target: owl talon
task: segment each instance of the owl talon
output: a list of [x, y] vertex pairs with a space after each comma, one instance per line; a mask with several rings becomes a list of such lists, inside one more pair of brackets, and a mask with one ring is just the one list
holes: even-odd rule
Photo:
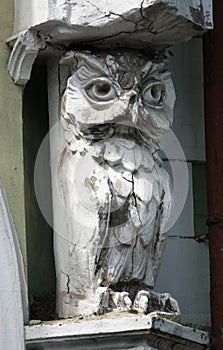
[[160, 302], [162, 306], [164, 311], [172, 313], [175, 313], [180, 315], [180, 310], [178, 302], [168, 293], [161, 293], [160, 296]]
[[97, 314], [101, 314], [106, 310], [108, 309], [109, 298], [109, 294], [108, 289], [107, 287], [99, 287], [96, 291], [96, 307], [94, 313]]
[[150, 297], [150, 292], [143, 290], [138, 292], [134, 301], [134, 303], [133, 308], [138, 311], [136, 312], [143, 313], [147, 313], [148, 308], [148, 304]]
[[112, 295], [112, 297], [113, 301], [117, 308], [123, 311], [127, 311], [131, 309], [132, 305], [132, 302], [130, 298], [129, 297], [129, 293], [127, 292], [114, 292]]
[[137, 294], [135, 298], [133, 307], [136, 311], [140, 313], [159, 312], [166, 314], [173, 314], [180, 315], [180, 311], [178, 303], [169, 293], [159, 293], [152, 291], [148, 291], [142, 290], [137, 293]]

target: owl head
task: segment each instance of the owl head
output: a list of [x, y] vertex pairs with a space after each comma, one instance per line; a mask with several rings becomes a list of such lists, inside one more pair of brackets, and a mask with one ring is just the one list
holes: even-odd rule
[[117, 125], [121, 124], [128, 125], [143, 131], [150, 138], [156, 141], [170, 128], [173, 118], [173, 110], [175, 99], [175, 94], [173, 84], [167, 69], [167, 59], [163, 56], [156, 56], [131, 50], [124, 50], [110, 53], [101, 51], [93, 53], [89, 52], [68, 52], [61, 63], [69, 63], [72, 67], [72, 73], [67, 82], [67, 86], [62, 101], [62, 110], [61, 114], [62, 120], [66, 126], [66, 130], [72, 129], [74, 133], [81, 135], [87, 135], [93, 129], [112, 124]]

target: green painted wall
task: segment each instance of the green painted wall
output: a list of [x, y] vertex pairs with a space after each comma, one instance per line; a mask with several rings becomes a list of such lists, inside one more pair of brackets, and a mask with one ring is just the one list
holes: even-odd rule
[[13, 219], [20, 243], [24, 259], [25, 265], [27, 260], [26, 257], [25, 219], [24, 192], [23, 152], [22, 109], [22, 97], [23, 91], [21, 87], [15, 85], [7, 72], [7, 64], [10, 53], [10, 50], [5, 43], [6, 39], [12, 35], [13, 31], [14, 12], [13, 5], [13, 0], [1, 0], [0, 21], [0, 106], [0, 177], [6, 194]]

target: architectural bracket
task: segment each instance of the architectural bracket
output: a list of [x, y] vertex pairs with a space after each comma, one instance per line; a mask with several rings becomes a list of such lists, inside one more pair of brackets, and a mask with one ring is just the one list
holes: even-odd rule
[[23, 32], [18, 35], [10, 56], [8, 64], [8, 70], [15, 83], [21, 85], [25, 85], [30, 78], [33, 63], [38, 55], [39, 51], [45, 49], [47, 45], [43, 36], [36, 31], [29, 30]]
[[213, 27], [212, 8], [212, 0], [189, 0], [185, 3], [174, 0], [132, 0], [124, 3], [117, 0], [105, 2], [100, 1], [97, 5], [88, 0], [84, 0], [80, 2], [63, 0], [47, 1], [42, 1], [42, 6], [35, 1], [25, 0], [15, 0], [15, 13], [14, 34], [17, 38], [8, 65], [9, 72], [16, 84], [24, 85], [29, 80], [32, 66], [40, 50], [44, 50], [47, 46], [56, 47], [67, 47], [71, 45], [80, 48], [82, 45], [99, 48], [123, 47], [134, 48], [137, 41], [137, 49], [157, 48], [162, 49], [190, 40], [192, 37], [201, 35]]

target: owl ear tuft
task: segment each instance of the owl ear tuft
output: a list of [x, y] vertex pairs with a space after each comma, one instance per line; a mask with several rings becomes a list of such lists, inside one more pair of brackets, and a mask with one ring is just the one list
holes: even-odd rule
[[[106, 66], [103, 62], [103, 59], [99, 59], [95, 56], [89, 51], [80, 52], [76, 51], [69, 51], [61, 58], [60, 63], [61, 64], [70, 66], [72, 73], [80, 69], [80, 71], [81, 71], [79, 75], [84, 71], [84, 75], [89, 74], [88, 80], [91, 75], [106, 76], [110, 75], [109, 74], [108, 68]], [[80, 79], [81, 81], [81, 77], [79, 77]]]
[[83, 66], [84, 66], [88, 69], [89, 73], [94, 72], [94, 74], [96, 73], [99, 75], [108, 75], [108, 71], [107, 70], [104, 66], [102, 62], [102, 60], [100, 60], [90, 52], [88, 51], [84, 51], [86, 52], [76, 52], [75, 51], [74, 56], [77, 60], [77, 69]]
[[73, 51], [68, 51], [70, 52], [66, 52], [66, 53], [61, 59], [59, 63], [62, 65], [66, 65], [73, 66], [72, 69], [75, 69], [77, 67], [78, 61], [75, 56], [75, 52]]

